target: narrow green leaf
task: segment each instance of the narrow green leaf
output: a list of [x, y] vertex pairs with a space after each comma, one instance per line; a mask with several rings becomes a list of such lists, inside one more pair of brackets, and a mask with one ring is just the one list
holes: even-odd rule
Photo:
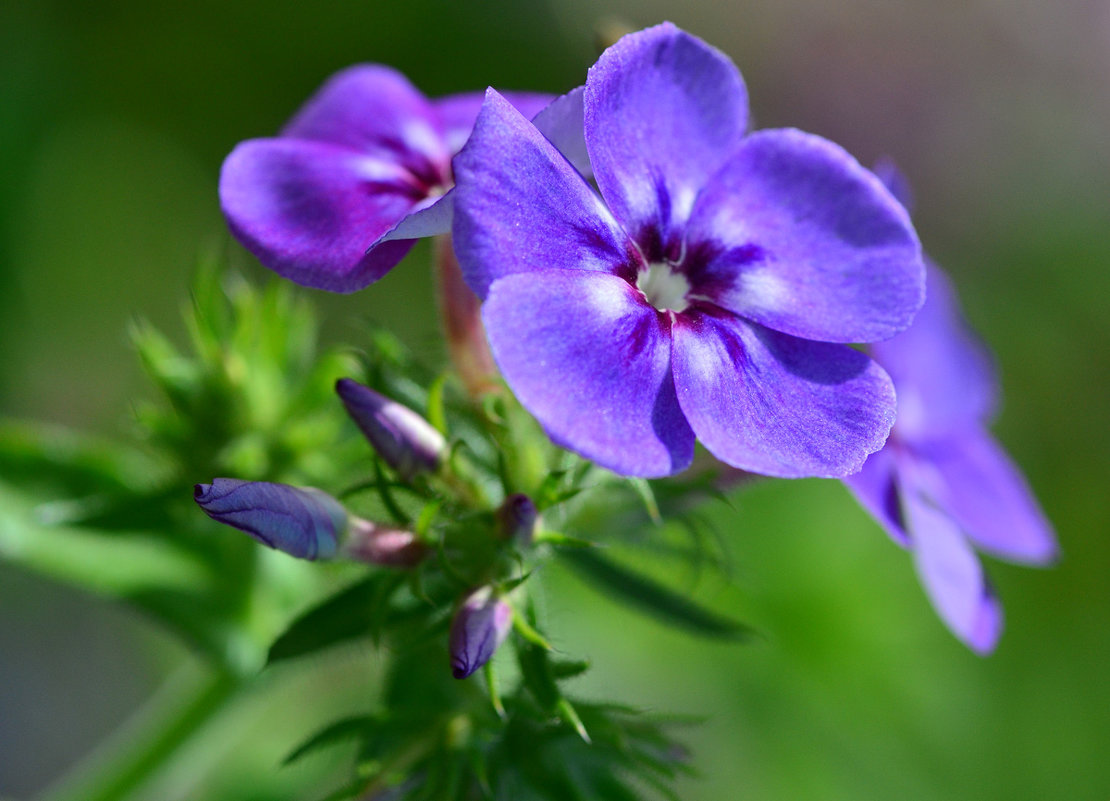
[[554, 677], [548, 657], [548, 652], [542, 647], [526, 641], [517, 648], [518, 659], [524, 684], [541, 708], [549, 714], [555, 712], [562, 697]]
[[0, 475], [14, 486], [39, 488], [48, 498], [71, 497], [104, 492], [129, 492], [148, 487], [164, 475], [164, 471], [143, 453], [125, 446], [63, 427], [18, 420], [0, 419]]
[[589, 661], [585, 660], [551, 660], [551, 667], [553, 675], [557, 680], [572, 678], [583, 674], [588, 671], [591, 665]]
[[652, 579], [628, 569], [604, 555], [597, 549], [568, 549], [559, 552], [565, 562], [582, 578], [604, 593], [640, 609], [665, 622], [703, 636], [737, 640], [748, 639], [754, 635], [754, 630], [748, 626], [707, 609], [686, 597]]
[[556, 710], [562, 720], [572, 727], [579, 736], [585, 743], [590, 744], [591, 740], [589, 735], [578, 714], [571, 703], [565, 697], [560, 699], [556, 705]]
[[402, 526], [407, 526], [411, 522], [409, 517], [402, 509], [394, 498], [390, 489], [390, 484], [386, 479], [379, 460], [373, 460], [376, 487], [382, 503], [394, 518], [394, 522]]
[[519, 611], [514, 606], [513, 613], [513, 625], [518, 634], [527, 641], [531, 643], [545, 651], [551, 651], [553, 649], [549, 642], [529, 623]]
[[368, 716], [354, 716], [342, 719], [332, 723], [316, 732], [289, 753], [282, 762], [283, 766], [292, 764], [307, 755], [341, 744], [362, 739], [370, 728], [379, 722], [377, 717]]
[[491, 704], [498, 717], [504, 720], [506, 715], [505, 710], [500, 695], [497, 677], [494, 663], [491, 659], [485, 665], [483, 669], [488, 693], [490, 698]]
[[442, 434], [446, 437], [448, 432], [445, 407], [445, 387], [448, 374], [444, 372], [437, 377], [428, 390], [427, 411], [427, 421]]
[[37, 519], [35, 502], [0, 481], [0, 558], [62, 582], [109, 596], [124, 597], [155, 589], [198, 590], [211, 586], [212, 578], [203, 562], [194, 555], [175, 546], [173, 536], [156, 536], [148, 532], [114, 532], [110, 536], [103, 532], [68, 526], [45, 525]]
[[380, 617], [382, 608], [406, 579], [403, 573], [381, 571], [374, 574], [337, 593], [309, 610], [294, 621], [285, 632], [276, 639], [269, 649], [267, 664], [308, 654], [356, 638], [371, 635]]
[[662, 525], [663, 521], [657, 500], [650, 484], [646, 479], [640, 478], [627, 478], [628, 482], [640, 499], [652, 523], [656, 525]]

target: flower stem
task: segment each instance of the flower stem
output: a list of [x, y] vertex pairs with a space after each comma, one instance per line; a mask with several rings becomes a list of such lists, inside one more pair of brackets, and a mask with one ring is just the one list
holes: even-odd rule
[[146, 705], [116, 733], [110, 741], [92, 753], [59, 783], [44, 794], [43, 801], [119, 801], [128, 797], [171, 763], [181, 748], [219, 712], [242, 685], [242, 680], [226, 671], [207, 669], [198, 677], [196, 668], [187, 668], [172, 676]]

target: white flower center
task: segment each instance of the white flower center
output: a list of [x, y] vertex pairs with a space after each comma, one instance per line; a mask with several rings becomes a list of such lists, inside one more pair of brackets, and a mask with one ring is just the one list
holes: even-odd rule
[[673, 270], [670, 265], [663, 263], [651, 263], [647, 269], [640, 271], [637, 277], [637, 287], [645, 296], [649, 303], [658, 310], [680, 312], [690, 306], [686, 296], [690, 289], [690, 284], [684, 275]]

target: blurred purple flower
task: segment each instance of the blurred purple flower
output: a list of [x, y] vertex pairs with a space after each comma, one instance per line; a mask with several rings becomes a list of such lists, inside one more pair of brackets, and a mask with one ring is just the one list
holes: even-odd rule
[[[242, 141], [225, 160], [220, 177], [220, 202], [232, 232], [264, 265], [298, 284], [338, 292], [352, 292], [377, 281], [402, 259], [417, 239], [450, 230], [452, 201], [444, 196], [452, 186], [450, 158], [465, 143], [483, 98], [474, 92], [429, 101], [400, 73], [381, 65], [356, 65], [336, 74], [305, 104], [277, 137]], [[550, 96], [516, 92], [508, 97], [529, 118], [550, 102]]]
[[[509, 386], [555, 441], [621, 474], [648, 476], [672, 474], [690, 465], [696, 435], [718, 459], [745, 470], [779, 476], [845, 476], [882, 445], [894, 419], [895, 401], [889, 378], [870, 358], [845, 344], [888, 338], [906, 327], [923, 300], [923, 271], [919, 245], [906, 213], [876, 178], [835, 144], [795, 130], [769, 130], [745, 136], [748, 97], [738, 70], [724, 55], [668, 23], [622, 38], [590, 69], [585, 87], [565, 96], [536, 119], [559, 117], [543, 134], [491, 89], [467, 145], [454, 160], [457, 182], [453, 237], [465, 278], [483, 301], [483, 317], [494, 356]], [[596, 179], [600, 199], [576, 168], [588, 166]], [[578, 118], [585, 129], [576, 142], [565, 127]]]
[[457, 611], [451, 625], [449, 640], [452, 674], [457, 679], [466, 678], [488, 662], [508, 634], [512, 620], [512, 610], [508, 603], [499, 596], [489, 587], [483, 587], [470, 594]]
[[848, 487], [898, 544], [911, 549], [920, 579], [938, 614], [955, 635], [979, 654], [994, 649], [1003, 625], [1002, 610], [974, 548], [1018, 563], [1047, 564], [1059, 554], [1054, 535], [1020, 473], [986, 429], [998, 396], [990, 355], [965, 325], [948, 279], [931, 263], [927, 275], [927, 301], [911, 327], [903, 334], [872, 347], [873, 357], [888, 370], [898, 393], [898, 417], [885, 448], [869, 457], [861, 472], [846, 479]]
[[348, 524], [348, 513], [334, 498], [319, 490], [266, 482], [256, 482], [217, 477], [211, 484], [197, 484], [194, 488], [194, 499], [204, 512], [217, 521], [241, 530], [265, 545], [296, 557], [311, 560], [332, 558], [336, 555], [339, 541], [344, 535]]
[[389, 399], [351, 379], [344, 378], [337, 381], [336, 389], [348, 413], [382, 459], [407, 480], [422, 471], [436, 472], [447, 452], [447, 445], [443, 435], [421, 416], [407, 407]]

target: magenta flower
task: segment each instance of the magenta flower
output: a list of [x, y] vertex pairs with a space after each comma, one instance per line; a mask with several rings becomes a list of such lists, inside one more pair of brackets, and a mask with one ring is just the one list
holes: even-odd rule
[[[417, 239], [450, 230], [452, 201], [444, 196], [452, 186], [451, 157], [466, 141], [482, 100], [479, 94], [456, 95], [429, 101], [400, 73], [380, 65], [357, 65], [335, 74], [300, 110], [277, 137], [241, 142], [224, 161], [219, 188], [222, 208], [234, 236], [266, 266], [298, 284], [339, 292], [353, 292], [378, 280], [403, 258]], [[510, 99], [529, 117], [546, 105], [550, 96], [516, 92]]]
[[867, 460], [862, 471], [845, 481], [863, 506], [879, 521], [896, 542], [912, 551], [917, 571], [931, 602], [946, 625], [965, 643], [980, 654], [993, 650], [1004, 622], [1001, 607], [974, 549], [1027, 565], [1051, 563], [1058, 553], [1054, 535], [1017, 468], [986, 429], [998, 397], [991, 357], [962, 320], [950, 283], [938, 267], [928, 266], [927, 301], [911, 327], [900, 336], [872, 347], [873, 355], [891, 375], [898, 393], [898, 417], [886, 446]]
[[[794, 130], [767, 130], [745, 136], [748, 97], [738, 70], [724, 55], [669, 23], [626, 36], [604, 53], [589, 73], [584, 89], [563, 99], [580, 102], [585, 148], [574, 148], [572, 136], [544, 135], [491, 89], [467, 145], [454, 160], [458, 186], [453, 237], [465, 278], [481, 299], [491, 350], [509, 386], [555, 441], [619, 473], [644, 476], [671, 475], [690, 464], [696, 436], [720, 460], [745, 470], [779, 476], [842, 476], [859, 469], [867, 455], [881, 447], [894, 419], [895, 399], [889, 378], [870, 358], [845, 344], [885, 339], [907, 327], [922, 301], [924, 279], [919, 244], [905, 211], [873, 175], [832, 142]], [[601, 196], [575, 170], [585, 156]]]

